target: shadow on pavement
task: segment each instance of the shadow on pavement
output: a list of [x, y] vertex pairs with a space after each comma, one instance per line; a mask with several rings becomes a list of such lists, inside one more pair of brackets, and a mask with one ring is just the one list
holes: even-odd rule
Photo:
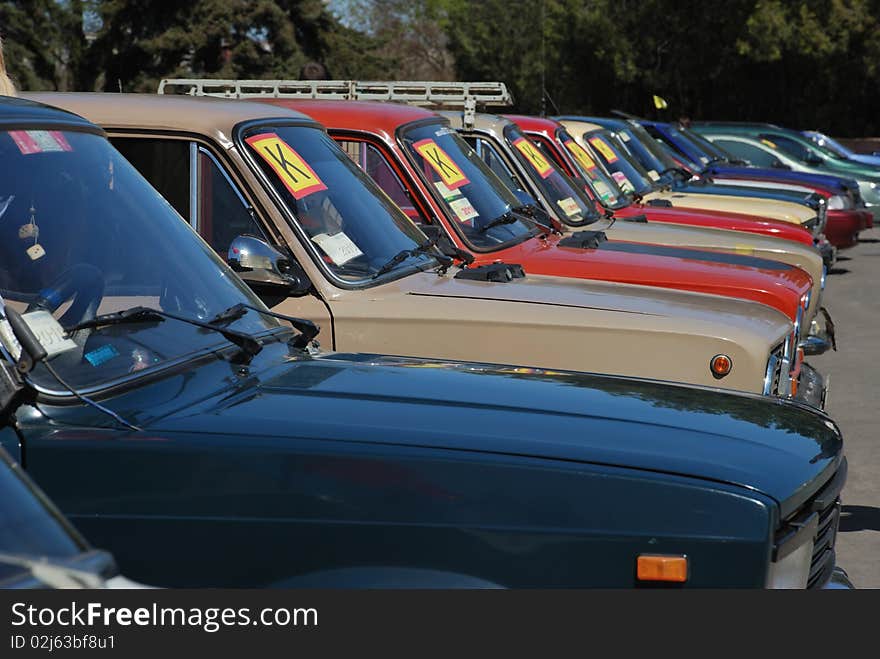
[[864, 239], [860, 238], [858, 242], [861, 243], [876, 243], [880, 242], [880, 239], [874, 238], [866, 238]]
[[844, 505], [841, 510], [840, 523], [839, 528], [840, 532], [846, 532], [867, 530], [880, 531], [880, 508], [868, 506], [850, 505]]
[[828, 274], [832, 275], [839, 274], [845, 274], [850, 272], [850, 270], [846, 268], [834, 268], [834, 267], [829, 270], [828, 269]]

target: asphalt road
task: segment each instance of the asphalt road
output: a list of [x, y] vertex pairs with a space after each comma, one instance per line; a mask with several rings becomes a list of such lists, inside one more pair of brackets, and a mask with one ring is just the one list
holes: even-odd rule
[[843, 492], [843, 504], [840, 531], [837, 542], [837, 563], [848, 572], [857, 588], [880, 588], [880, 439], [877, 431], [880, 408], [877, 403], [880, 386], [880, 369], [871, 362], [880, 354], [880, 296], [876, 287], [880, 281], [880, 228], [862, 232], [860, 244], [843, 252], [827, 280], [824, 303], [831, 313], [837, 330], [838, 351], [807, 359], [809, 363], [831, 378], [827, 409], [842, 429], [849, 466], [848, 480]]

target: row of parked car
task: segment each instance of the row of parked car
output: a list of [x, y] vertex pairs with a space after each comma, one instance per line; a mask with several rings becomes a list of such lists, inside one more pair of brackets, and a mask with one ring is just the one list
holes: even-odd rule
[[823, 410], [828, 383], [804, 358], [837, 347], [823, 292], [827, 270], [880, 210], [859, 177], [751, 166], [690, 129], [630, 118], [504, 116], [475, 111], [511, 102], [503, 83], [166, 80], [157, 94], [44, 93], [0, 98], [0, 270], [3, 422], [0, 445], [11, 456], [0, 475], [0, 584], [149, 585], [176, 587], [853, 587], [835, 561], [834, 547], [846, 467], [839, 427]]

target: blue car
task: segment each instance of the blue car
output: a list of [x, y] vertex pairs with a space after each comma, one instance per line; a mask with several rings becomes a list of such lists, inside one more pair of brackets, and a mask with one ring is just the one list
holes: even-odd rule
[[803, 135], [813, 141], [820, 149], [825, 151], [834, 156], [877, 167], [880, 167], [880, 151], [876, 151], [871, 154], [862, 154], [856, 152], [823, 133], [816, 131], [802, 131]]

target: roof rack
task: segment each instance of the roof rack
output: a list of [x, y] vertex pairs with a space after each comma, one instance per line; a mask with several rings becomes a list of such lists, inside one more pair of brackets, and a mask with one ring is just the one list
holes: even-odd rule
[[190, 78], [186, 79], [162, 79], [157, 93], [244, 99], [269, 98], [387, 101], [429, 107], [461, 108], [465, 114], [465, 123], [472, 119], [478, 105], [498, 107], [507, 107], [514, 103], [504, 82], [389, 81], [321, 80], [246, 80]]

